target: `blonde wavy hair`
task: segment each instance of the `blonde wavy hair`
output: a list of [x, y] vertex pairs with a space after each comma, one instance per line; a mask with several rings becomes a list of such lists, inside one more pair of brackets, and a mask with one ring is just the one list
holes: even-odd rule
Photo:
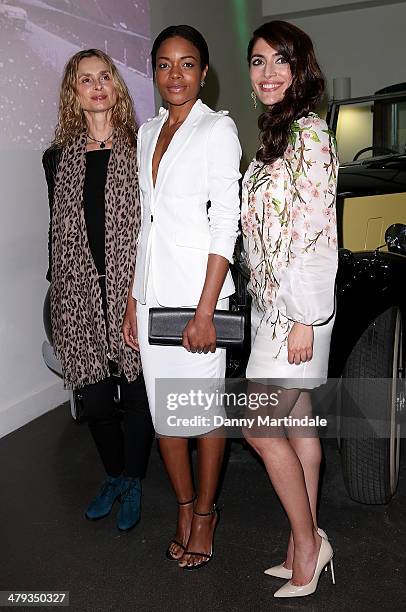
[[65, 67], [60, 91], [58, 117], [53, 144], [60, 147], [65, 146], [74, 138], [87, 127], [85, 116], [79, 102], [76, 89], [79, 63], [83, 58], [97, 57], [105, 63], [111, 73], [117, 95], [117, 101], [112, 110], [111, 120], [113, 128], [118, 129], [128, 139], [131, 144], [135, 144], [137, 129], [132, 98], [126, 85], [118, 70], [110, 57], [102, 51], [97, 49], [89, 49], [78, 52], [69, 59]]

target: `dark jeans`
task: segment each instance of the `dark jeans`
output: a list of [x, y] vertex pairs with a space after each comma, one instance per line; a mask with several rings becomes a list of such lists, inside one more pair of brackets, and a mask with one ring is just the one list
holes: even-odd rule
[[142, 373], [135, 382], [128, 382], [124, 374], [120, 379], [120, 386], [121, 402], [117, 403], [117, 386], [114, 377], [109, 377], [97, 383], [83, 387], [80, 391], [82, 397], [84, 413], [97, 448], [107, 474], [113, 477], [123, 474], [130, 477], [141, 478], [145, 476], [154, 432]]

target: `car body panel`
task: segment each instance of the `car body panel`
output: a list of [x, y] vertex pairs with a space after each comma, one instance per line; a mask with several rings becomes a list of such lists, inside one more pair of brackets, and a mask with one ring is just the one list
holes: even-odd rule
[[391, 193], [383, 195], [372, 195], [343, 198], [342, 209], [342, 238], [340, 242], [344, 248], [354, 251], [371, 251], [385, 244], [385, 230], [394, 223], [406, 223], [406, 193]]

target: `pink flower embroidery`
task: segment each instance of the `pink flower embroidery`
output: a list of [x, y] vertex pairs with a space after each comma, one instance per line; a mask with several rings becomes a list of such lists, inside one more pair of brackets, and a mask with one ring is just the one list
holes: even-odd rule
[[285, 151], [285, 156], [288, 158], [292, 158], [294, 154], [294, 149], [292, 145], [290, 144], [289, 143]]
[[313, 127], [317, 127], [321, 125], [321, 122], [320, 118], [316, 117], [312, 117], [311, 119]]
[[312, 185], [311, 181], [305, 177], [303, 176], [299, 176], [296, 182], [296, 185], [299, 191], [308, 191]]
[[336, 251], [335, 216], [336, 163], [334, 143], [331, 148], [325, 133], [326, 123], [311, 114], [295, 123], [295, 130], [283, 156], [268, 166], [254, 160], [244, 178], [243, 213], [241, 217], [247, 261], [251, 274], [250, 290], [266, 315], [266, 325], [271, 325], [274, 338], [286, 338], [286, 323], [277, 318], [274, 304], [282, 274], [288, 274], [292, 261], [306, 259], [308, 253], [318, 253], [320, 248], [326, 247]]

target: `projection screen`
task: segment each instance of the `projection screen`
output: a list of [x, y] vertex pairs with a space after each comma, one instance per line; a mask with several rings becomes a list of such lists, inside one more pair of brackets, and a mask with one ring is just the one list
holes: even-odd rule
[[0, 0], [0, 145], [3, 150], [7, 149], [44, 150], [51, 142], [57, 114], [58, 94], [63, 68], [68, 58], [79, 50], [89, 48], [97, 48], [106, 52], [112, 57], [129, 87], [135, 105], [137, 120], [139, 125], [154, 114], [154, 105], [152, 73], [149, 55], [151, 46], [149, 6], [149, 0], [23, 0], [7, 2]]

